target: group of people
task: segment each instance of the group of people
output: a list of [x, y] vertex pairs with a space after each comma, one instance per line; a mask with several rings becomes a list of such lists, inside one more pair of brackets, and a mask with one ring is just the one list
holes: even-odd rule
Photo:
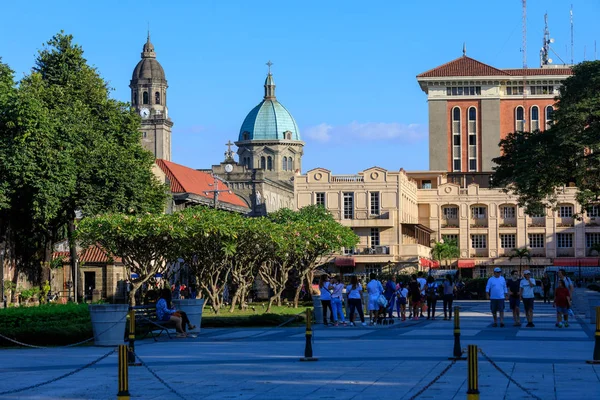
[[[490, 301], [490, 307], [493, 318], [493, 327], [504, 327], [504, 316], [505, 300], [509, 300], [509, 306], [512, 312], [514, 321], [513, 326], [519, 327], [522, 325], [520, 311], [521, 313], [521, 301], [525, 312], [526, 327], [535, 327], [533, 317], [536, 280], [533, 278], [530, 270], [524, 270], [522, 278], [517, 270], [511, 271], [511, 276], [508, 281], [503, 277], [501, 268], [495, 267], [493, 276], [488, 279], [486, 287], [487, 296]], [[558, 272], [553, 305], [556, 309], [556, 322], [555, 326], [560, 328], [569, 326], [568, 320], [574, 288], [572, 280], [567, 277], [564, 269], [560, 269]], [[542, 281], [542, 286], [544, 302], [549, 301], [548, 295], [551, 288], [551, 283], [546, 273]]]
[[[366, 326], [362, 300], [364, 291], [368, 294], [367, 305], [370, 320], [369, 325], [375, 325], [387, 315], [389, 319], [394, 318], [394, 307], [398, 319], [404, 322], [407, 318], [406, 312], [409, 308], [408, 319], [417, 320], [424, 317], [423, 313], [427, 312], [427, 319], [436, 320], [436, 307], [438, 299], [443, 299], [444, 320], [450, 320], [452, 316], [452, 305], [456, 291], [456, 286], [451, 275], [447, 275], [442, 285], [437, 284], [433, 276], [423, 278], [423, 271], [411, 276], [410, 282], [396, 282], [396, 277], [392, 277], [383, 284], [377, 278], [375, 274], [370, 274], [369, 281], [364, 288], [356, 275], [352, 276], [349, 285], [345, 286], [340, 278], [336, 276], [321, 275], [319, 283], [320, 297], [323, 308], [323, 322], [325, 326], [331, 325], [336, 326], [347, 325], [343, 308], [343, 293], [347, 294], [349, 322], [351, 326], [356, 326], [355, 317], [357, 313], [362, 324]], [[331, 317], [328, 323], [328, 310]]]

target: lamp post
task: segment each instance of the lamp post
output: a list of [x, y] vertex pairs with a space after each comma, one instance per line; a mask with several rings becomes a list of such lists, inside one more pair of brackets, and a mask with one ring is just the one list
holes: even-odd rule
[[73, 282], [71, 281], [67, 281], [66, 285], [68, 289], [68, 301], [72, 301], [71, 293], [71, 289], [73, 286]]

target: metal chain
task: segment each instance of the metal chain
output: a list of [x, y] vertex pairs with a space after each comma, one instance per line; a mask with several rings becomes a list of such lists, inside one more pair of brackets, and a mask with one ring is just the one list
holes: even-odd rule
[[126, 314], [118, 321], [97, 335], [82, 341], [75, 343], [67, 345], [61, 346], [55, 346], [51, 347], [47, 346], [38, 346], [25, 343], [10, 338], [4, 335], [0, 334], [0, 337], [16, 344], [24, 347], [35, 348], [39, 349], [54, 348], [65, 348], [74, 347], [85, 343], [95, 339], [97, 337], [102, 335], [110, 330], [128, 316]]
[[11, 390], [3, 392], [0, 392], [0, 396], [3, 395], [11, 394], [20, 392], [40, 387], [60, 380], [73, 375], [83, 370], [92, 366], [106, 358], [115, 352], [116, 348], [114, 349], [95, 360], [75, 370], [60, 376], [47, 381], [26, 387], [18, 389]]
[[411, 397], [410, 400], [414, 400], [440, 379], [443, 375], [447, 373], [450, 368], [455, 364], [457, 360], [454, 360], [443, 370], [430, 382], [418, 392]]
[[135, 354], [136, 359], [140, 362], [142, 366], [146, 368], [157, 380], [170, 390], [170, 391], [183, 400], [188, 400], [184, 396], [179, 393], [172, 387], [154, 372], [139, 356], [138, 354]]
[[542, 400], [542, 399], [534, 394], [528, 389], [527, 389], [514, 380], [514, 379], [501, 369], [489, 356], [485, 354], [481, 348], [478, 348], [479, 351], [482, 355], [488, 362], [511, 382], [523, 391], [532, 397], [538, 400]]

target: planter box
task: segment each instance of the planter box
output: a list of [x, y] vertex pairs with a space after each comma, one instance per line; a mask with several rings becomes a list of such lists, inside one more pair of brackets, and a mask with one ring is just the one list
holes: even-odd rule
[[323, 324], [323, 309], [320, 296], [316, 295], [312, 296], [313, 301], [314, 317], [315, 319], [314, 324]]
[[88, 306], [92, 323], [94, 336], [94, 344], [97, 346], [116, 346], [124, 343], [125, 331], [127, 322], [126, 318], [129, 308], [128, 304], [97, 304]]
[[176, 299], [172, 301], [173, 307], [186, 313], [187, 314], [191, 324], [197, 327], [193, 330], [188, 332], [199, 333], [201, 329], [201, 322], [202, 314], [204, 303], [204, 299]]

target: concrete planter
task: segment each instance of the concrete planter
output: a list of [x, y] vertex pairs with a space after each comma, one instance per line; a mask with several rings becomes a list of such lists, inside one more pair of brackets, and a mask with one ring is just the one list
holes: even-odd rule
[[593, 298], [589, 298], [588, 300], [589, 304], [589, 315], [591, 325], [596, 323], [596, 307], [600, 307], [600, 297], [598, 296], [594, 296]]
[[127, 320], [126, 317], [129, 307], [127, 304], [96, 304], [88, 306], [92, 323], [94, 335], [94, 344], [97, 346], [116, 346], [124, 343], [124, 339]]
[[318, 295], [313, 295], [312, 297], [313, 301], [314, 315], [315, 319], [314, 324], [323, 324], [323, 309], [320, 296]]
[[172, 301], [173, 307], [186, 313], [187, 314], [191, 324], [197, 327], [193, 330], [188, 332], [199, 333], [201, 329], [201, 322], [202, 314], [204, 303], [204, 299], [177, 299]]

